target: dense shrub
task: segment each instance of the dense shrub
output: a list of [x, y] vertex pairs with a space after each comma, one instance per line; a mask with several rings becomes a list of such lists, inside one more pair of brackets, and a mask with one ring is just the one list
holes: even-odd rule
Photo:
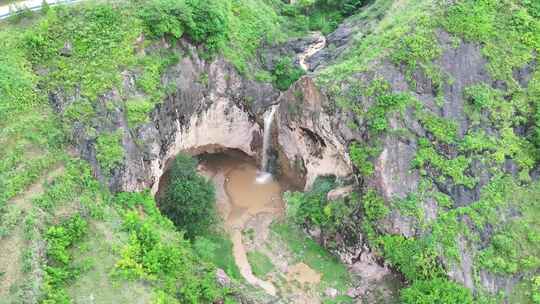
[[354, 194], [347, 198], [332, 201], [327, 199], [327, 193], [335, 187], [334, 178], [318, 178], [315, 182], [311, 190], [303, 193], [299, 192], [289, 192], [285, 193], [285, 199], [287, 203], [287, 216], [295, 223], [300, 226], [310, 229], [316, 228], [320, 230], [322, 235], [333, 235], [339, 232], [350, 231], [354, 231], [356, 224], [354, 220], [354, 215], [359, 209], [359, 198]]
[[123, 135], [121, 130], [114, 133], [102, 134], [97, 138], [96, 143], [96, 157], [102, 169], [106, 175], [110, 175], [116, 167], [122, 163], [124, 156], [124, 150], [122, 144], [122, 137]]
[[370, 159], [372, 157], [376, 155], [379, 151], [374, 148], [354, 142], [349, 147], [349, 155], [352, 161], [355, 166], [359, 171], [362, 176], [368, 177], [372, 175], [374, 171], [374, 166]]
[[68, 220], [67, 220], [60, 225], [51, 227], [47, 230], [46, 239], [48, 244], [47, 249], [47, 253], [48, 259], [54, 263], [61, 264], [68, 264], [71, 256], [67, 250], [71, 245], [82, 237], [86, 233], [87, 227], [87, 223], [80, 216], [76, 216]]
[[315, 5], [324, 8], [332, 8], [336, 9], [344, 16], [349, 16], [353, 14], [367, 1], [365, 0], [319, 0], [315, 1]]
[[229, 30], [229, 15], [231, 10], [230, 1], [226, 0], [188, 0], [188, 3], [191, 8], [193, 13], [192, 17], [193, 23], [188, 27], [187, 32], [190, 37], [197, 43], [203, 43], [208, 51], [212, 52], [216, 51], [223, 46], [226, 41]]
[[275, 86], [279, 89], [283, 91], [287, 90], [289, 87], [303, 75], [304, 75], [304, 71], [294, 65], [292, 59], [285, 57], [278, 61], [272, 72]]
[[362, 199], [365, 215], [370, 222], [375, 222], [387, 216], [390, 212], [389, 208], [385, 204], [384, 199], [378, 194], [374, 190], [370, 189], [364, 195]]
[[442, 278], [434, 278], [436, 279], [425, 281], [417, 281], [407, 288], [402, 290], [400, 296], [402, 303], [407, 304], [469, 304], [473, 303], [471, 292], [463, 286]]
[[160, 201], [160, 208], [173, 222], [178, 228], [185, 231], [188, 238], [193, 239], [198, 235], [205, 234], [216, 220], [215, 201], [215, 191], [211, 182], [196, 173], [196, 161], [187, 155], [179, 155], [175, 160], [170, 170], [170, 177], [169, 183], [166, 187], [163, 197]]
[[[176, 303], [175, 299], [181, 303], [212, 303], [218, 299], [223, 299], [228, 291], [218, 286], [214, 276], [215, 266], [200, 261], [194, 252], [189, 241], [183, 239], [182, 234], [168, 234], [166, 241], [162, 239], [163, 227], [154, 223], [160, 216], [143, 217], [139, 215], [139, 211], [127, 211], [124, 216], [123, 229], [131, 236], [128, 242], [121, 250], [121, 259], [115, 264], [114, 276], [132, 280], [137, 279], [146, 279], [150, 282], [155, 282], [159, 288], [160, 299], [165, 298], [169, 300], [163, 303]], [[125, 200], [131, 201], [141, 197], [136, 195], [125, 194], [117, 199], [120, 201]]]
[[184, 1], [166, 0], [153, 0], [142, 5], [139, 15], [151, 35], [157, 37], [168, 35], [178, 39], [185, 33], [197, 44], [204, 44], [205, 48], [211, 53], [215, 52], [223, 46], [226, 41], [229, 30], [229, 16], [231, 12], [230, 2], [221, 0], [188, 0]]
[[285, 7], [283, 13], [292, 17], [294, 17], [294, 24], [298, 30], [319, 30], [326, 34], [332, 32], [342, 21], [346, 17], [352, 15], [357, 12], [366, 1], [364, 0], [301, 0], [303, 1], [298, 1], [293, 5]]
[[139, 13], [140, 18], [143, 20], [150, 34], [157, 38], [165, 35], [170, 35], [176, 38], [180, 38], [186, 29], [191, 23], [191, 8], [184, 1], [168, 0], [153, 0], [143, 5]]
[[433, 247], [429, 246], [429, 243], [424, 239], [408, 238], [398, 235], [386, 235], [380, 238], [382, 245], [385, 258], [393, 265], [397, 267], [407, 280], [412, 281], [428, 279], [442, 275], [442, 270], [438, 264], [436, 259], [437, 255]]
[[325, 205], [327, 204], [326, 195], [334, 186], [334, 180], [318, 178], [311, 191], [303, 193], [301, 192], [289, 192], [285, 193], [285, 199], [287, 203], [287, 215], [296, 223], [300, 225], [317, 226], [322, 226], [326, 221], [326, 216], [324, 212]]
[[47, 243], [47, 264], [45, 268], [45, 273], [43, 289], [44, 297], [41, 303], [46, 304], [66, 304], [71, 303], [70, 299], [65, 289], [65, 285], [79, 274], [80, 270], [70, 264], [73, 260], [72, 253], [68, 250], [87, 233], [88, 226], [87, 222], [78, 215], [66, 220], [60, 224], [49, 228], [45, 236]]

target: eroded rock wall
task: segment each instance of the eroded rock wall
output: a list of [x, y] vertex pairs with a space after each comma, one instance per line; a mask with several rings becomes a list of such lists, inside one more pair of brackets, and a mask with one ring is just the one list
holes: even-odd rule
[[279, 161], [281, 173], [293, 180], [298, 181], [300, 186], [309, 189], [318, 176], [334, 175], [338, 177], [349, 177], [352, 173], [352, 166], [347, 151], [347, 142], [340, 137], [338, 131], [340, 122], [326, 112], [324, 107], [328, 105], [328, 100], [315, 85], [312, 77], [306, 76], [298, 81], [286, 92], [281, 96], [278, 114], [276, 118], [277, 122], [277, 135], [276, 143], [279, 154]]
[[[180, 152], [195, 154], [231, 149], [239, 150], [250, 156], [258, 157], [262, 144], [262, 127], [257, 121], [257, 115], [261, 115], [266, 108], [278, 100], [279, 94], [270, 84], [264, 84], [249, 80], [238, 74], [232, 65], [220, 58], [208, 62], [200, 58], [195, 47], [184, 41], [179, 41], [176, 47], [163, 42], [159, 45], [150, 47], [171, 49], [181, 57], [178, 63], [168, 68], [161, 80], [164, 86], [173, 87], [162, 102], [158, 104], [152, 112], [150, 122], [134, 128], [128, 128], [124, 100], [118, 91], [114, 90], [100, 97], [96, 105], [99, 118], [93, 122], [93, 132], [76, 124], [74, 128], [74, 139], [79, 153], [93, 165], [97, 177], [104, 181], [108, 181], [112, 191], [140, 191], [150, 188], [153, 193], [157, 192], [160, 178], [173, 158]], [[114, 132], [122, 130], [122, 142], [124, 153], [123, 163], [114, 170], [111, 177], [107, 179], [103, 173], [96, 159], [96, 139], [100, 134]], [[128, 98], [145, 96], [135, 87], [137, 72], [125, 71], [122, 91], [128, 94]], [[67, 96], [61, 92], [51, 94], [51, 102], [60, 113], [77, 96]]]

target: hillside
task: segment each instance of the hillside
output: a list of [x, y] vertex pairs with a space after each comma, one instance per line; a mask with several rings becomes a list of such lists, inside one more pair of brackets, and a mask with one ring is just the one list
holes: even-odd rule
[[[0, 23], [0, 303], [540, 303], [540, 71], [536, 60], [540, 49], [540, 5], [535, 0], [345, 0], [282, 1], [278, 0], [121, 0], [88, 2], [24, 11]], [[263, 187], [245, 181], [265, 172], [275, 180]]]

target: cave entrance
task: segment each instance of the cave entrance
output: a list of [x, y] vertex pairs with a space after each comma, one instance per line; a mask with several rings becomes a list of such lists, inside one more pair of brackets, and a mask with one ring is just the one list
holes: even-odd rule
[[283, 186], [276, 180], [261, 184], [256, 181], [259, 171], [254, 160], [243, 153], [234, 150], [216, 154], [204, 154], [199, 156], [199, 163], [198, 170], [200, 174], [205, 176], [213, 182], [216, 188], [216, 203], [219, 212], [224, 221], [226, 230], [242, 229], [246, 221], [252, 217], [262, 212], [272, 213], [281, 216], [284, 209], [282, 197]]
[[[248, 283], [262, 288], [270, 294], [276, 295], [276, 290], [273, 284], [256, 277], [253, 273], [247, 257], [247, 251], [241, 234], [249, 228], [255, 235], [268, 234], [269, 225], [274, 220], [283, 216], [285, 207], [282, 198], [283, 191], [289, 189], [287, 185], [275, 179], [265, 183], [258, 183], [257, 178], [259, 170], [254, 159], [237, 150], [226, 150], [218, 153], [203, 153], [195, 156], [198, 161], [197, 170], [198, 174], [204, 176], [214, 184], [216, 197], [216, 208], [223, 221], [223, 227], [230, 236], [233, 246], [233, 253], [235, 261], [241, 274]], [[170, 182], [170, 174], [167, 170], [161, 179], [158, 194], [158, 198]]]
[[[257, 182], [257, 178], [260, 171], [254, 158], [240, 150], [234, 149], [223, 149], [216, 152], [204, 152], [192, 155], [197, 162], [197, 172], [201, 175], [212, 181], [216, 189], [216, 201], [218, 209], [224, 220], [228, 219], [227, 214], [230, 212], [243, 214], [241, 209], [249, 209], [250, 213], [262, 210], [272, 204], [267, 200], [270, 200], [283, 209], [283, 202], [279, 202], [276, 197], [280, 198], [285, 190], [291, 189], [290, 183], [274, 174], [273, 180], [262, 184]], [[174, 162], [174, 158], [167, 162], [165, 170], [159, 181], [159, 186], [156, 194], [156, 198], [158, 202], [163, 195], [170, 181], [171, 164]], [[225, 202], [227, 198], [229, 201]]]

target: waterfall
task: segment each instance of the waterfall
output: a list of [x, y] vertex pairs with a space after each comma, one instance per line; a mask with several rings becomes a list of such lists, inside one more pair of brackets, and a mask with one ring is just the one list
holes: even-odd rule
[[269, 151], [271, 143], [271, 136], [272, 126], [274, 119], [275, 113], [279, 105], [273, 105], [270, 110], [266, 115], [264, 119], [263, 149], [262, 154], [262, 159], [260, 171], [256, 179], [257, 183], [266, 183], [270, 181], [272, 177], [271, 173], [269, 171], [268, 165], [269, 155]]

